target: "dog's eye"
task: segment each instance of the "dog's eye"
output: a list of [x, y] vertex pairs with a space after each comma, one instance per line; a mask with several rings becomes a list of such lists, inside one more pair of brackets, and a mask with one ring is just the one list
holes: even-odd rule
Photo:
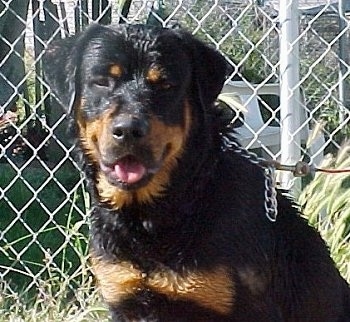
[[100, 77], [95, 77], [92, 81], [92, 85], [94, 85], [100, 87], [109, 87], [109, 79], [108, 77], [98, 76]]

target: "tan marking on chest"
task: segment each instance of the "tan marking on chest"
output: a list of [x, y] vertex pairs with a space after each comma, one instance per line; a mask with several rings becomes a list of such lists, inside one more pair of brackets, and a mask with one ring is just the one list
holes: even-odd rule
[[114, 303], [120, 301], [123, 297], [136, 292], [141, 289], [144, 275], [129, 262], [120, 262], [116, 264], [107, 263], [95, 258], [92, 258], [92, 262], [93, 270], [98, 282], [102, 295], [107, 303]]
[[150, 290], [166, 296], [171, 300], [190, 301], [198, 305], [224, 315], [228, 315], [232, 311], [234, 298], [234, 285], [229, 273], [226, 268], [220, 266], [209, 271], [188, 271], [181, 274], [167, 268], [163, 268], [149, 275], [144, 274], [129, 262], [107, 263], [93, 257], [93, 269], [98, 281], [102, 295], [107, 303], [111, 304], [116, 303], [141, 290]]
[[219, 313], [226, 315], [230, 313], [232, 309], [234, 296], [234, 289], [233, 282], [227, 270], [223, 267], [216, 267], [218, 268], [208, 271], [199, 272], [195, 271], [189, 271], [182, 275], [170, 270], [154, 273], [148, 281], [148, 287], [157, 292], [167, 296], [171, 299], [176, 300], [189, 300], [201, 306]]

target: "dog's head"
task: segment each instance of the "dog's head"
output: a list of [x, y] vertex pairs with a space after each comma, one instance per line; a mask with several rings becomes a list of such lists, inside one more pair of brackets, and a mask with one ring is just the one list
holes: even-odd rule
[[44, 63], [48, 82], [66, 110], [75, 120], [82, 148], [89, 161], [97, 170], [97, 188], [100, 198], [109, 202], [117, 208], [134, 201], [147, 202], [160, 195], [169, 182], [171, 174], [183, 152], [192, 129], [201, 122], [205, 122], [205, 115], [212, 106], [223, 85], [227, 67], [225, 59], [217, 52], [183, 31], [149, 27], [138, 25], [107, 26], [94, 25], [81, 34], [52, 44], [47, 50]]

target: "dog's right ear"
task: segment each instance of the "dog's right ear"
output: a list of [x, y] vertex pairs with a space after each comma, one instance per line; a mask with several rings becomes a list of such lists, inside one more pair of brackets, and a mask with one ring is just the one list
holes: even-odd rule
[[47, 48], [43, 57], [43, 61], [44, 79], [51, 88], [52, 92], [56, 94], [57, 98], [67, 113], [70, 114], [73, 108], [77, 92], [77, 53], [80, 52], [76, 49], [78, 40], [76, 36], [52, 42]]

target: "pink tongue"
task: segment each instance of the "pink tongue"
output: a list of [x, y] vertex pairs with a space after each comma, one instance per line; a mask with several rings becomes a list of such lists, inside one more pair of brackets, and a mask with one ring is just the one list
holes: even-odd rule
[[125, 183], [132, 184], [137, 182], [142, 179], [146, 172], [146, 168], [143, 166], [144, 165], [136, 160], [134, 160], [129, 158], [125, 158], [117, 162], [114, 169], [118, 179]]

